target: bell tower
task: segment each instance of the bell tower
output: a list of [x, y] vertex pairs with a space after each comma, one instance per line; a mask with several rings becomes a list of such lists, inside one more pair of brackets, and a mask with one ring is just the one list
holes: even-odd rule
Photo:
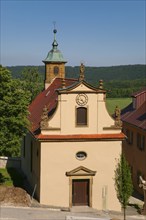
[[65, 63], [67, 63], [67, 61], [65, 61], [62, 54], [60, 50], [58, 50], [58, 44], [56, 40], [56, 36], [57, 30], [55, 29], [53, 30], [54, 36], [54, 40], [52, 44], [52, 50], [49, 51], [47, 56], [45, 60], [42, 61], [45, 63], [45, 89], [49, 88], [48, 87], [55, 78], [65, 78]]

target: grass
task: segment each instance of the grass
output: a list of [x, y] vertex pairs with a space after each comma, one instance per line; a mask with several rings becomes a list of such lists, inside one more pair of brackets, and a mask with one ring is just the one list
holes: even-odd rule
[[7, 173], [7, 169], [5, 169], [1, 168], [0, 171], [0, 185], [11, 186], [13, 186], [13, 183], [11, 178], [8, 172]]
[[3, 169], [5, 168], [0, 168], [0, 185], [7, 186], [13, 186], [22, 187], [23, 185], [23, 179], [20, 173], [14, 168], [9, 168]]
[[117, 106], [121, 109], [125, 108], [125, 107], [131, 103], [132, 99], [130, 98], [107, 98], [106, 101], [107, 105], [107, 109], [109, 113], [109, 114], [113, 114], [116, 106]]

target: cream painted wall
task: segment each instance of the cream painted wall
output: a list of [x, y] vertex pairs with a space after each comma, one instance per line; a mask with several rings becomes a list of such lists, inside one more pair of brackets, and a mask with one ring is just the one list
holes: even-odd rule
[[[106, 108], [105, 99], [105, 94], [103, 93], [96, 93], [95, 91], [88, 88], [84, 85], [80, 84], [82, 85], [79, 86], [70, 92], [72, 93], [60, 94], [58, 97], [58, 106], [56, 111], [52, 118], [49, 121], [49, 130], [43, 131], [42, 130], [42, 134], [55, 134], [53, 133], [60, 134], [94, 134], [101, 133], [99, 134], [108, 133], [119, 133], [119, 130], [112, 129], [104, 130], [105, 127], [109, 127], [114, 126], [114, 121], [109, 114]], [[80, 107], [76, 102], [77, 93], [85, 92], [88, 97], [88, 103], [83, 107], [87, 107], [88, 111], [88, 122], [87, 126], [77, 126], [76, 123], [76, 108]], [[60, 130], [55, 131], [50, 128], [60, 128]]]
[[[69, 177], [66, 176], [66, 172], [70, 171], [80, 166], [83, 166], [89, 169], [97, 172], [93, 179], [93, 188], [92, 207], [100, 210], [104, 208], [103, 205], [102, 191], [104, 186], [106, 186], [108, 190], [107, 199], [107, 209], [120, 211], [120, 205], [117, 199], [114, 187], [114, 182], [113, 180], [116, 161], [115, 158], [118, 158], [121, 152], [121, 141], [111, 141], [107, 142], [70, 142], [48, 143], [41, 143], [41, 192], [40, 203], [48, 205], [60, 206], [69, 207]], [[87, 154], [87, 158], [82, 161], [78, 160], [75, 155], [79, 151], [85, 151]]]

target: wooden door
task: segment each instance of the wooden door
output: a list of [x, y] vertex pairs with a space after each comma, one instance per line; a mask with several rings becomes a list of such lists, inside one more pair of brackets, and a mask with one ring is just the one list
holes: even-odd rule
[[79, 180], [73, 180], [72, 185], [72, 202], [73, 206], [82, 206], [89, 205], [89, 180], [87, 179], [81, 179]]

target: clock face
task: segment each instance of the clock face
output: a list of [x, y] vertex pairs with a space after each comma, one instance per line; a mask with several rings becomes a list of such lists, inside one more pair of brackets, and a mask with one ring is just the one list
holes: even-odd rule
[[87, 104], [88, 100], [88, 96], [85, 94], [78, 94], [76, 98], [76, 103], [81, 106], [83, 106]]

